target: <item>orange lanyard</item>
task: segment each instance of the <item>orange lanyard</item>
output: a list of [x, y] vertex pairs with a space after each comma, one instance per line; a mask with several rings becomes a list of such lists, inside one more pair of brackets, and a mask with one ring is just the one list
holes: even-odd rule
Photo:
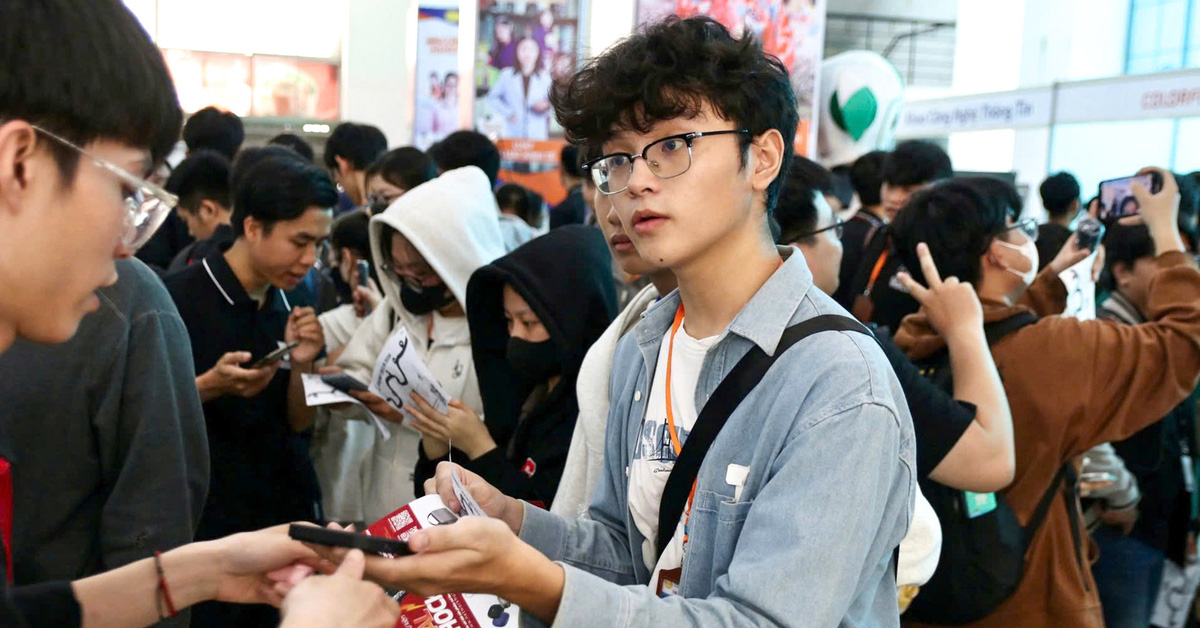
[[[682, 302], [678, 308], [673, 322], [669, 341], [666, 371], [665, 394], [665, 401], [668, 429], [673, 449], [677, 457], [681, 454], [682, 447], [673, 416], [673, 399], [671, 391], [672, 369], [675, 337], [683, 322], [685, 313]], [[693, 481], [683, 518], [684, 526], [684, 533], [683, 544], [685, 548], [688, 540], [687, 528], [698, 479]], [[782, 267], [784, 262], [781, 258], [778, 267]]]
[[[675, 337], [684, 320], [684, 308], [681, 302], [674, 319], [669, 342], [666, 371], [665, 394], [665, 401], [668, 429], [673, 449], [677, 457], [681, 454], [682, 447], [673, 416], [673, 399], [671, 390], [672, 370]], [[696, 489], [697, 481], [694, 481], [690, 491], [683, 519], [685, 532], [683, 542], [685, 548], [688, 540], [687, 525]]]

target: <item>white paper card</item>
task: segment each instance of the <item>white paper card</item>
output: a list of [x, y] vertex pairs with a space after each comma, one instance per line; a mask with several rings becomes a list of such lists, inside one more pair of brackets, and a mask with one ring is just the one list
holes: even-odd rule
[[1060, 278], [1066, 288], [1067, 294], [1067, 304], [1063, 313], [1063, 317], [1072, 317], [1082, 320], [1092, 320], [1096, 319], [1095, 296], [1095, 283], [1092, 279], [1092, 270], [1098, 253], [1094, 252], [1082, 261], [1060, 273]]
[[388, 339], [377, 360], [369, 387], [370, 391], [381, 397], [397, 410], [402, 412], [404, 404], [411, 403], [411, 393], [416, 392], [440, 413], [447, 414], [449, 397], [412, 346], [405, 327], [400, 324]]
[[1187, 565], [1186, 570], [1181, 569], [1173, 560], [1164, 560], [1162, 581], [1152, 615], [1151, 625], [1160, 628], [1182, 628], [1187, 625], [1189, 613], [1197, 588], [1200, 584], [1200, 564], [1192, 562]]
[[452, 473], [452, 481], [453, 491], [461, 506], [459, 515], [463, 516], [474, 516], [487, 517], [487, 515], [463, 485], [458, 472], [456, 468]]
[[[335, 404], [350, 403], [363, 406], [363, 404], [349, 395], [333, 387], [321, 379], [320, 375], [303, 373], [301, 377], [304, 389], [306, 405], [310, 407]], [[389, 439], [391, 434], [384, 421], [372, 413], [367, 411], [380, 434], [381, 438], [385, 441]]]

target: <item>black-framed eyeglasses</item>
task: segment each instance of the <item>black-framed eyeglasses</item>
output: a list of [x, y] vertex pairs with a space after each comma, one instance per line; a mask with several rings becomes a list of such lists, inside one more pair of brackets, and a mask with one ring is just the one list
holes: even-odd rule
[[826, 227], [802, 234], [793, 239], [797, 242], [808, 239], [829, 231], [833, 230], [835, 236], [839, 241], [843, 237], [845, 221], [840, 218], [835, 218], [834, 224], [830, 225]]
[[692, 147], [696, 138], [730, 134], [745, 135], [751, 132], [746, 129], [705, 132], [696, 132], [680, 134], [661, 138], [647, 145], [640, 154], [620, 153], [612, 153], [589, 161], [583, 165], [590, 173], [597, 187], [603, 194], [612, 195], [626, 190], [633, 171], [634, 160], [641, 157], [645, 160], [651, 172], [660, 179], [667, 179], [677, 177], [685, 173], [691, 166]]
[[1030, 241], [1035, 242], [1038, 240], [1038, 224], [1036, 219], [1030, 218], [1019, 221], [1006, 229], [1002, 232], [1004, 233], [1015, 230], [1020, 230]]

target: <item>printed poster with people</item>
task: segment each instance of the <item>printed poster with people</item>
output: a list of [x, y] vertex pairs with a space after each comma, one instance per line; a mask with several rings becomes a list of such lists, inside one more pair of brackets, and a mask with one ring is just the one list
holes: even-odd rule
[[475, 119], [477, 128], [496, 142], [502, 157], [500, 177], [504, 182], [520, 184], [540, 194], [548, 203], [555, 204], [567, 196], [557, 177], [559, 155], [564, 144], [561, 129], [557, 127], [549, 97], [552, 84], [573, 74], [578, 67], [585, 36], [581, 16], [586, 13], [587, 0], [562, 0], [550, 2], [500, 2], [482, 0], [480, 4], [475, 80]]
[[458, 73], [459, 13], [458, 9], [432, 8], [419, 8], [417, 25], [418, 51], [416, 61], [417, 86], [415, 96], [414, 144], [423, 150], [460, 128], [458, 97], [459, 77]]
[[639, 26], [673, 15], [685, 18], [704, 14], [725, 25], [735, 35], [750, 32], [761, 42], [765, 52], [777, 56], [788, 70], [798, 102], [800, 117], [795, 143], [796, 152], [809, 157], [815, 147], [816, 112], [815, 107], [824, 43], [826, 0], [639, 0], [637, 20]]

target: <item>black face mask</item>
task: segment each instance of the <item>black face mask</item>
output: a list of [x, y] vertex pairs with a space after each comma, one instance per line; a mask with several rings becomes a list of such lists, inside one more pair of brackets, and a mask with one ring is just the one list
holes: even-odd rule
[[533, 343], [510, 336], [507, 348], [507, 361], [515, 376], [526, 389], [531, 389], [535, 386], [545, 382], [553, 376], [560, 374], [562, 369], [561, 358], [556, 343], [552, 340]]
[[426, 287], [419, 291], [410, 288], [406, 283], [402, 283], [400, 293], [401, 303], [406, 310], [415, 315], [424, 315], [443, 308], [452, 303], [455, 297], [444, 284]]

